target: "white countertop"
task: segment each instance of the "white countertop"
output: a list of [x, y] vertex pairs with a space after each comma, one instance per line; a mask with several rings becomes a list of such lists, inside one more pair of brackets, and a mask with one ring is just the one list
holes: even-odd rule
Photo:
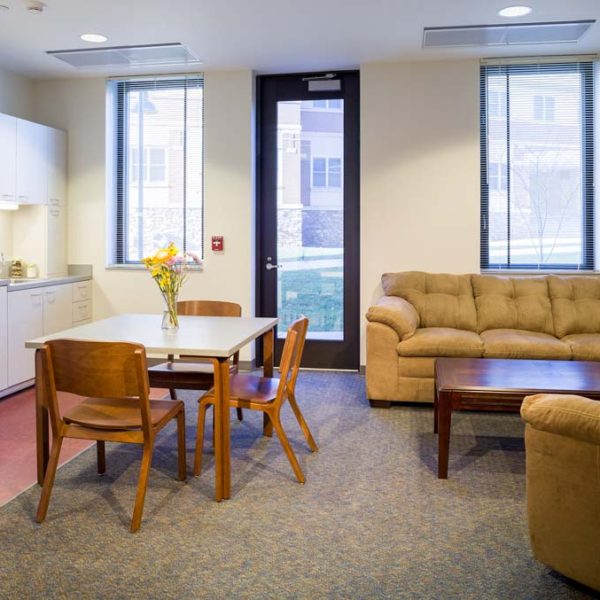
[[167, 354], [182, 354], [205, 357], [229, 357], [253, 340], [273, 328], [278, 322], [278, 318], [262, 317], [201, 317], [179, 316], [179, 330], [161, 330], [162, 314], [123, 314], [76, 327], [25, 342], [26, 348], [39, 348], [48, 340], [65, 338], [89, 341], [110, 341], [133, 342], [143, 344], [148, 353]]
[[78, 282], [92, 279], [92, 275], [66, 275], [66, 276], [30, 279], [24, 278], [0, 279], [0, 287], [4, 286], [8, 287], [8, 291], [28, 289]]

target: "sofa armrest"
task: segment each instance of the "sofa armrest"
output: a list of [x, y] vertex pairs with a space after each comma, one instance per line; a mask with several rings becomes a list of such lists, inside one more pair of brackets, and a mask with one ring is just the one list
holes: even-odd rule
[[600, 402], [576, 395], [544, 394], [536, 394], [525, 398], [521, 407], [521, 416], [524, 421], [536, 430], [557, 434], [600, 446]]
[[415, 332], [419, 324], [419, 317], [417, 312], [413, 305], [404, 299], [396, 296], [384, 296], [378, 300], [376, 305], [370, 307], [366, 316], [367, 320], [371, 322], [378, 322], [389, 326], [396, 332], [401, 340], [405, 340], [411, 337]]

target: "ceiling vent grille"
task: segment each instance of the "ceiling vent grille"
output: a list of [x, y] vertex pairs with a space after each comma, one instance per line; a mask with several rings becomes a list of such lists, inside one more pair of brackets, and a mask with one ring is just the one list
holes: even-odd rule
[[201, 62], [195, 57], [180, 43], [133, 46], [107, 47], [98, 48], [49, 51], [47, 53], [77, 68], [114, 67], [130, 67], [184, 65], [200, 64]]
[[584, 20], [582, 21], [535, 23], [526, 23], [491, 25], [462, 26], [452, 27], [434, 27], [424, 28], [423, 47], [482, 46], [497, 46], [539, 44], [570, 43], [577, 42], [596, 20]]

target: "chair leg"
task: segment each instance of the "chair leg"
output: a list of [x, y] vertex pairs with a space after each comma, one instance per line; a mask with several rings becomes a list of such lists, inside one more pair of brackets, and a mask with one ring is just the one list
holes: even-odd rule
[[183, 408], [177, 415], [177, 424], [178, 446], [178, 477], [180, 481], [185, 481], [187, 476], [186, 457], [185, 425], [185, 413]]
[[63, 439], [63, 436], [57, 436], [53, 441], [51, 452], [46, 470], [42, 492], [40, 499], [36, 516], [36, 521], [39, 523], [43, 522], [46, 516], [58, 464], [59, 457]]
[[139, 479], [131, 525], [130, 531], [133, 533], [139, 529], [141, 522], [143, 511], [146, 492], [153, 452], [153, 441], [144, 442], [143, 448], [143, 452]]
[[237, 406], [236, 411], [238, 421], [242, 422], [243, 420], [243, 410]]
[[175, 388], [171, 388], [169, 389], [170, 397], [173, 400], [177, 400], [177, 393]]
[[273, 426], [277, 434], [299, 483], [303, 484], [305, 482], [305, 478], [287, 437], [284, 431], [278, 415], [270, 415]]
[[267, 437], [272, 437], [273, 433], [273, 425], [270, 418], [268, 413], [264, 412], [263, 415], [263, 435]]
[[104, 474], [106, 470], [105, 447], [105, 440], [97, 440], [96, 444], [97, 456], [97, 470], [99, 474]]
[[[196, 442], [194, 464], [194, 475], [199, 476], [201, 472], [202, 462], [202, 455], [204, 440], [205, 421], [206, 411], [210, 405], [202, 401], [199, 402], [198, 412], [197, 433]], [[214, 433], [213, 438], [214, 440]]]
[[288, 392], [288, 399], [291, 407], [295, 415], [301, 429], [305, 437], [310, 448], [314, 452], [318, 452], [318, 447], [302, 414], [298, 405], [296, 401], [295, 396], [292, 392]]

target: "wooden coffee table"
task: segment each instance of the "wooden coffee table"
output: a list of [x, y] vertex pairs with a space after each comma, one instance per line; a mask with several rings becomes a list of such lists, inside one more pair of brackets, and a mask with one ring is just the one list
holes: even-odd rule
[[600, 401], [600, 362], [580, 361], [486, 359], [438, 358], [435, 364], [434, 432], [439, 434], [438, 445], [438, 478], [447, 479], [448, 468], [451, 416], [453, 410], [474, 410], [518, 412], [525, 396], [538, 393], [558, 393], [583, 395]]

